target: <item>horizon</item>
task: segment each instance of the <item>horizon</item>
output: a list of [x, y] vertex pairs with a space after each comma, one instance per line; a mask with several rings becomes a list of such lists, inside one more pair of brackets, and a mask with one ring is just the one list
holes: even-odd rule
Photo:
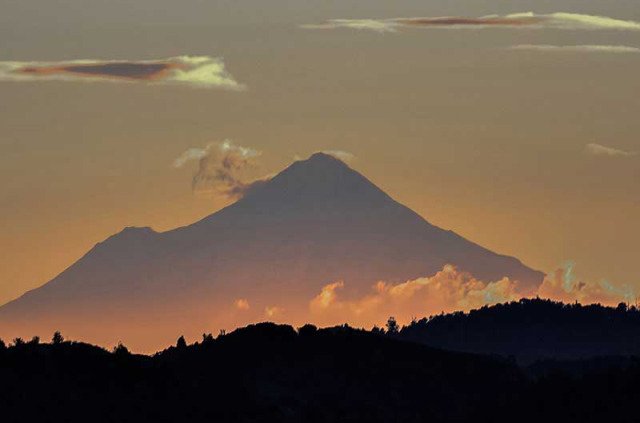
[[[0, 199], [0, 316], [20, 307], [24, 324], [70, 315], [72, 310], [85, 317], [100, 311], [130, 316], [138, 311], [190, 307], [201, 310], [197, 319], [212, 326], [221, 313], [234, 320], [238, 314], [298, 320], [308, 313], [368, 324], [395, 306], [405, 310], [460, 309], [538, 294], [565, 301], [633, 303], [640, 288], [635, 264], [640, 236], [640, 157], [637, 84], [640, 67], [640, 13], [633, 0], [606, 4], [561, 0], [556, 4], [494, 1], [475, 5], [458, 0], [429, 4], [417, 0], [310, 3], [277, 0], [261, 5], [252, 0], [233, 3], [116, 2], [106, 8], [101, 2], [72, 0], [57, 6], [38, 0], [8, 4], [0, 22], [0, 146]], [[278, 173], [317, 151], [337, 157], [403, 206], [372, 212], [363, 204], [334, 199], [342, 214], [296, 216], [296, 226], [275, 232], [279, 223], [248, 209], [263, 221], [253, 240], [241, 216], [227, 216], [242, 197], [249, 198]], [[132, 242], [121, 240], [123, 251], [85, 264], [84, 256], [127, 228], [153, 228], [154, 234], [128, 230]], [[210, 238], [186, 229], [203, 220], [213, 220]], [[278, 200], [260, 199], [274, 215], [290, 196], [277, 194]], [[216, 233], [235, 255], [210, 242]], [[315, 227], [333, 218], [325, 233]], [[349, 214], [360, 206], [361, 220]], [[420, 223], [414, 212], [436, 229]]]
[[465, 0], [182, 0], [16, 0], [3, 3], [0, 15], [0, 384], [0, 415], [9, 422], [274, 422], [447, 422], [634, 421], [640, 397], [640, 218], [640, 8], [637, 0], [488, 0], [476, 3]]
[[[55, 7], [39, 0], [8, 4], [0, 26], [1, 145], [6, 153], [0, 159], [0, 196], [10, 207], [2, 207], [0, 233], [0, 304], [43, 284], [64, 270], [99, 241], [127, 226], [150, 226], [162, 231], [192, 222], [228, 205], [228, 198], [194, 196], [190, 184], [195, 165], [170, 166], [183, 152], [227, 139], [262, 153], [254, 177], [264, 176], [283, 168], [296, 155], [321, 150], [341, 150], [356, 156], [354, 165], [384, 190], [439, 227], [450, 229], [495, 251], [514, 256], [547, 274], [571, 260], [588, 283], [638, 284], [634, 263], [640, 231], [639, 157], [636, 84], [640, 59], [637, 26], [640, 14], [633, 0], [605, 4], [564, 0], [556, 4], [524, 2], [470, 4], [459, 1], [430, 4], [409, 0], [389, 4], [379, 1], [293, 5], [277, 0], [268, 6], [245, 2], [227, 6], [190, 1], [180, 8], [166, 1], [132, 7], [120, 2], [106, 8], [99, 2], [70, 1]], [[105, 82], [65, 73], [32, 73], [28, 79], [15, 78], [11, 70], [22, 66], [59, 68], [78, 60], [131, 62], [130, 82]], [[386, 21], [401, 17], [459, 17], [471, 20], [493, 15], [502, 17], [530, 11], [545, 24], [527, 29], [506, 26], [429, 28]], [[143, 83], [142, 65], [187, 68], [164, 82]], [[342, 18], [341, 28], [311, 29]], [[205, 79], [196, 69], [214, 75]]]
[[[339, 152], [316, 152], [306, 159], [297, 160], [280, 172], [269, 177], [243, 178], [238, 174], [257, 154], [226, 141], [206, 147], [212, 151], [185, 154], [180, 166], [191, 160], [200, 160], [200, 169], [193, 179], [215, 182], [210, 188], [218, 195], [232, 194], [236, 200], [227, 207], [188, 225], [160, 232], [148, 227], [128, 227], [100, 242], [76, 263], [49, 283], [9, 302], [0, 308], [0, 318], [4, 323], [3, 333], [14, 337], [22, 331], [63, 330], [100, 346], [126, 341], [138, 352], [152, 351], [170, 338], [172, 331], [181, 331], [191, 338], [202, 332], [233, 329], [255, 322], [271, 321], [296, 325], [307, 323], [329, 326], [345, 322], [364, 328], [381, 325], [388, 315], [395, 315], [400, 325], [408, 324], [416, 316], [469, 311], [481, 307], [535, 297], [570, 303], [615, 305], [637, 301], [630, 287], [607, 284], [590, 284], [576, 278], [571, 264], [547, 274], [528, 268], [521, 261], [489, 251], [449, 231], [441, 230], [395, 201], [363, 175], [352, 169]], [[177, 251], [171, 255], [176, 271], [181, 265], [176, 253], [185, 248], [188, 258], [191, 244], [198, 245], [217, 231], [213, 228], [232, 217], [251, 216], [253, 231], [288, 226], [310, 225], [306, 230], [327, 225], [339, 226], [342, 219], [362, 219], [378, 208], [376, 224], [391, 225], [400, 237], [401, 226], [417, 218], [415, 230], [421, 227], [444, 248], [452, 242], [455, 250], [476, 249], [481, 261], [474, 263], [470, 256], [444, 256], [427, 270], [413, 270], [414, 277], [399, 277], [401, 273], [362, 273], [360, 281], [354, 280], [352, 271], [338, 267], [331, 276], [322, 277], [300, 293], [287, 298], [287, 289], [311, 283], [315, 273], [287, 275], [278, 295], [268, 295], [266, 290], [255, 291], [251, 286], [212, 297], [198, 286], [212, 277], [192, 275], [192, 287], [181, 289], [163, 300], [154, 291], [172, 289], [167, 283], [151, 279], [147, 295], [144, 289], [127, 301], [129, 286], [140, 284], [137, 279], [108, 281], [121, 248], [141, 251], [171, 248]], [[174, 317], [160, 324], [147, 339], [141, 338], [138, 324], [170, 310]], [[236, 236], [232, 225], [227, 234], [214, 235], [209, 242], [228, 242]], [[137, 273], [135, 260], [125, 259], [123, 271]], [[113, 315], [106, 327], [99, 323], [102, 314]], [[81, 268], [96, 268], [89, 274], [74, 276]], [[96, 293], [92, 294], [87, 277], [95, 279]], [[98, 257], [107, 257], [107, 267], [98, 267]], [[84, 314], [85, 324], [77, 326], [77, 313]], [[60, 302], [61, 295], [79, 298], [70, 302]], [[224, 280], [213, 276], [209, 283], [219, 286]], [[123, 285], [110, 293], [104, 288], [115, 284]], [[192, 316], [179, 308], [201, 310]], [[99, 320], [92, 325], [89, 316], [96, 313]], [[114, 314], [124, 314], [121, 324]], [[255, 255], [257, 261], [273, 260]], [[87, 314], [86, 306], [98, 310]], [[119, 300], [117, 289], [125, 289]], [[347, 237], [358, 238], [357, 231]], [[190, 290], [196, 297], [188, 300]], [[107, 298], [103, 305], [99, 297]]]

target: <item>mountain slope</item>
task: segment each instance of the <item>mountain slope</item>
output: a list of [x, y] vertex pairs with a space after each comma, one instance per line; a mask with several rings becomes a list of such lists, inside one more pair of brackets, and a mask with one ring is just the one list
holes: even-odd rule
[[[368, 292], [377, 280], [399, 282], [432, 275], [447, 264], [453, 264], [483, 280], [497, 280], [507, 276], [532, 289], [542, 281], [543, 274], [528, 268], [514, 258], [495, 254], [451, 232], [435, 227], [406, 207], [398, 203], [340, 160], [319, 152], [307, 160], [297, 162], [267, 182], [257, 186], [236, 203], [191, 225], [160, 234], [148, 228], [129, 228], [97, 245], [74, 265], [45, 285], [0, 308], [0, 325], [38, 332], [64, 329], [94, 342], [115, 342], [123, 337], [139, 340], [143, 328], [145, 339], [155, 339], [150, 347], [173, 337], [172, 330], [180, 331], [191, 326], [203, 331], [215, 324], [222, 327], [264, 318], [264, 309], [285, 310], [287, 319], [295, 319], [307, 310], [309, 302], [325, 284], [340, 280], [345, 281], [345, 297], [358, 297]], [[252, 309], [241, 314], [232, 302], [239, 298], [248, 299]]]

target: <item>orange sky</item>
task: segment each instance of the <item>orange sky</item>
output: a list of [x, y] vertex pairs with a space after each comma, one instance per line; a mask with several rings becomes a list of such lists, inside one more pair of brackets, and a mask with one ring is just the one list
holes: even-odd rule
[[[163, 1], [154, 15], [128, 9], [124, 2], [115, 2], [105, 14], [88, 17], [79, 2], [68, 2], [66, 10], [38, 10], [52, 6], [33, 0], [13, 4], [0, 20], [0, 61], [99, 59], [153, 60], [184, 55], [223, 57], [227, 70], [246, 87], [245, 91], [202, 89], [196, 87], [50, 81], [24, 82], [0, 81], [0, 304], [51, 279], [97, 243], [126, 226], [150, 226], [160, 231], [188, 224], [222, 207], [227, 200], [195, 197], [191, 191], [192, 164], [176, 169], [170, 165], [183, 151], [226, 139], [263, 151], [256, 176], [278, 172], [298, 155], [305, 156], [317, 150], [345, 150], [357, 156], [352, 166], [435, 225], [454, 231], [497, 252], [516, 256], [532, 267], [548, 272], [572, 260], [581, 278], [595, 282], [605, 279], [618, 284], [640, 284], [635, 267], [640, 251], [640, 155], [591, 154], [586, 146], [594, 143], [627, 152], [640, 151], [640, 96], [640, 53], [509, 51], [511, 45], [621, 45], [640, 48], [640, 32], [606, 31], [414, 30], [388, 34], [351, 30], [307, 31], [297, 25], [334, 18], [421, 16], [481, 16], [525, 11], [532, 4], [523, 2], [478, 6], [455, 0], [446, 5], [425, 5], [418, 1], [360, 3], [350, 8], [337, 4], [288, 10], [282, 2], [275, 2], [259, 23], [244, 5], [221, 10], [191, 3], [177, 11]], [[565, 10], [640, 21], [640, 12], [632, 0], [606, 5], [563, 1], [544, 13]], [[65, 27], [51, 22], [58, 14]]]

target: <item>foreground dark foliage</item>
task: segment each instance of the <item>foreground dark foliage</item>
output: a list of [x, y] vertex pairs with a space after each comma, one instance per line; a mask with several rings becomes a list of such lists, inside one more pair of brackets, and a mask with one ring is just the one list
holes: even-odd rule
[[0, 349], [0, 414], [3, 422], [188, 422], [221, 421], [248, 422], [331, 422], [354, 421], [381, 422], [454, 422], [538, 421], [552, 417], [569, 421], [635, 421], [635, 405], [640, 398], [640, 364], [634, 359], [624, 358], [577, 362], [542, 362], [524, 369], [502, 358], [449, 352], [345, 327], [317, 330], [309, 325], [297, 331], [287, 325], [259, 324], [217, 337], [204, 336], [202, 342], [189, 346], [181, 339], [176, 345], [152, 357], [131, 355], [123, 345], [111, 352], [85, 344], [55, 339], [55, 343], [42, 344], [35, 340]]
[[513, 356], [521, 363], [529, 363], [543, 358], [574, 359], [613, 355], [640, 355], [640, 310], [635, 307], [628, 307], [623, 303], [616, 308], [597, 305], [566, 304], [540, 299], [524, 299], [517, 302], [484, 307], [467, 313], [444, 314], [416, 321], [401, 330], [397, 338], [451, 350], [488, 354], [498, 354], [506, 357]]

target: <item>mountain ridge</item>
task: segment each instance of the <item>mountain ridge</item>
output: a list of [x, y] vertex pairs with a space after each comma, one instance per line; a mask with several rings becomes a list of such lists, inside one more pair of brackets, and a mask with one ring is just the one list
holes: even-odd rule
[[35, 330], [42, 326], [71, 333], [79, 326], [83, 336], [94, 321], [112, 320], [110, 332], [116, 337], [119, 326], [126, 323], [134, 333], [140, 322], [171, 317], [170, 325], [191, 324], [200, 328], [220, 319], [224, 325], [234, 325], [227, 316], [238, 316], [232, 302], [245, 297], [254, 306], [244, 315], [242, 323], [263, 318], [262, 311], [269, 308], [287, 311], [283, 317], [299, 318], [324, 285], [340, 280], [345, 281], [344, 298], [358, 298], [369, 293], [373, 284], [380, 280], [395, 283], [433, 275], [447, 265], [454, 265], [485, 281], [495, 281], [507, 277], [521, 282], [524, 288], [535, 289], [545, 275], [523, 265], [518, 259], [494, 253], [453, 232], [436, 227], [407, 207], [397, 202], [362, 175], [334, 157], [319, 153], [303, 161], [296, 162], [269, 180], [261, 183], [236, 202], [192, 224], [164, 232], [157, 232], [148, 227], [129, 227], [99, 243], [73, 265], [47, 283], [0, 308], [0, 323]]

